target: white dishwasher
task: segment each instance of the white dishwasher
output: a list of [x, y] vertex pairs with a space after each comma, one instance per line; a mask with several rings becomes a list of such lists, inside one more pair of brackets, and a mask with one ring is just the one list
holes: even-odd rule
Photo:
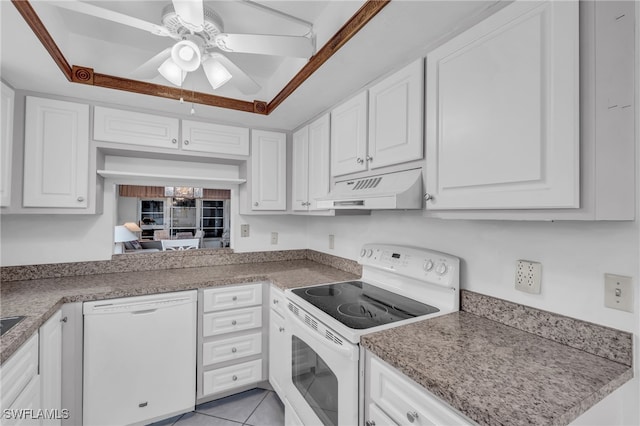
[[88, 302], [83, 305], [84, 323], [83, 419], [83, 424], [89, 426], [142, 424], [165, 417], [193, 410], [195, 405], [196, 377], [196, 316], [197, 291], [190, 291]]

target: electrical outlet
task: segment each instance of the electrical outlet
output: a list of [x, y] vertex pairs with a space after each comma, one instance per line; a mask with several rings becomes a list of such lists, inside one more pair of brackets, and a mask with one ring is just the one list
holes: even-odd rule
[[242, 224], [241, 227], [241, 237], [249, 237], [250, 233], [250, 229], [249, 224]]
[[630, 277], [605, 273], [605, 306], [610, 308], [622, 310], [629, 312], [633, 312], [633, 295], [632, 278]]
[[515, 289], [532, 294], [539, 294], [541, 291], [541, 271], [542, 267], [541, 263], [524, 260], [518, 260], [516, 266], [515, 285]]
[[276, 232], [272, 232], [271, 235], [271, 244], [273, 245], [277, 245], [278, 243], [278, 233]]
[[334, 235], [330, 234], [329, 237], [329, 249], [334, 249], [334, 242], [335, 238]]

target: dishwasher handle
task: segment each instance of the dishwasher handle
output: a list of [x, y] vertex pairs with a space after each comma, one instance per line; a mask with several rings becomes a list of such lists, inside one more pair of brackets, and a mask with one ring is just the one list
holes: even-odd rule
[[111, 302], [107, 300], [99, 302], [85, 303], [84, 311], [84, 315], [93, 315], [119, 313], [125, 313], [129, 312], [135, 314], [148, 313], [159, 309], [163, 309], [196, 302], [192, 297], [185, 296], [183, 297], [178, 297], [162, 299], [155, 299], [143, 301], [128, 300], [126, 301], [115, 301]]

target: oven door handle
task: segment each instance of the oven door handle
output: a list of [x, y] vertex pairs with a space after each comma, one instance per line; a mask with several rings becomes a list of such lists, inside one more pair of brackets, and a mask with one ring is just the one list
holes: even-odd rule
[[354, 361], [359, 359], [359, 351], [355, 345], [341, 337], [340, 338], [345, 344], [339, 344], [334, 341], [329, 339], [328, 337], [324, 338], [317, 332], [304, 323], [299, 317], [288, 311], [289, 316], [293, 318], [292, 326], [300, 333], [290, 333], [293, 335], [298, 334], [300, 337], [309, 338], [313, 340], [322, 347], [326, 347], [328, 344], [331, 345], [332, 350], [336, 350], [345, 358]]

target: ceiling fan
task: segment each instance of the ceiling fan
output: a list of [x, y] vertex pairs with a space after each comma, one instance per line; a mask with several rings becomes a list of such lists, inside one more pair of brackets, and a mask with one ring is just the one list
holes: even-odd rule
[[225, 33], [222, 19], [214, 10], [204, 4], [204, 0], [174, 0], [163, 8], [161, 16], [162, 26], [114, 11], [76, 0], [51, 2], [56, 6], [144, 30], [156, 35], [175, 39], [175, 43], [157, 54], [133, 71], [132, 77], [142, 79], [153, 78], [159, 74], [176, 86], [181, 87], [188, 72], [192, 72], [202, 68], [212, 88], [216, 89], [229, 82], [245, 94], [257, 93], [261, 87], [244, 71], [226, 56], [222, 52], [235, 52], [279, 56], [309, 58], [315, 52], [315, 41], [311, 28], [311, 24], [286, 14], [248, 0], [242, 2], [296, 21], [309, 25], [309, 33], [303, 36], [244, 34]]

